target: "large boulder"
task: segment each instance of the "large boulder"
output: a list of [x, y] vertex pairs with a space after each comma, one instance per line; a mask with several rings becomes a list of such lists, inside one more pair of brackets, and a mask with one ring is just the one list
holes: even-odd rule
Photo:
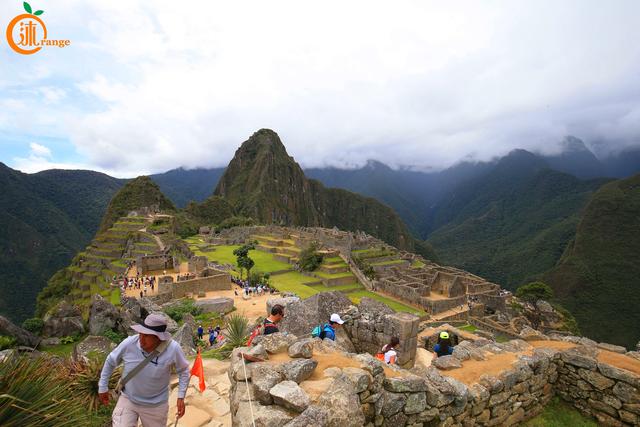
[[283, 364], [283, 372], [286, 379], [287, 380], [293, 381], [299, 384], [310, 377], [317, 366], [318, 362], [312, 359], [296, 359]]
[[329, 416], [329, 412], [327, 409], [316, 406], [311, 405], [300, 415], [290, 422], [285, 425], [285, 427], [306, 427], [310, 426], [319, 427], [326, 427], [328, 424]]
[[344, 376], [341, 375], [335, 378], [331, 386], [323, 393], [318, 401], [318, 405], [328, 411], [329, 420], [326, 426], [335, 427], [359, 427], [365, 425], [365, 417], [360, 402], [359, 397], [351, 381]]
[[300, 301], [300, 297], [279, 297], [277, 298], [271, 298], [267, 300], [266, 305], [266, 315], [270, 315], [271, 310], [274, 305], [282, 305], [285, 309], [285, 313], [288, 306], [292, 304]]
[[461, 361], [453, 356], [449, 355], [444, 355], [446, 356], [441, 356], [433, 359], [432, 364], [437, 368], [443, 370], [449, 370], [463, 367]]
[[285, 425], [294, 418], [287, 410], [275, 405], [262, 405], [257, 402], [253, 402], [251, 407], [249, 401], [240, 401], [233, 423], [234, 427], [280, 427]]
[[299, 336], [308, 336], [316, 325], [328, 322], [332, 313], [344, 313], [352, 304], [350, 300], [341, 292], [334, 291], [319, 293], [305, 300], [291, 303], [285, 307], [285, 317], [280, 323], [279, 327], [281, 331], [290, 333]]
[[292, 411], [300, 413], [304, 411], [310, 404], [310, 400], [305, 392], [296, 382], [287, 380], [279, 383], [269, 390], [275, 404], [282, 406]]
[[215, 298], [201, 299], [195, 301], [195, 306], [199, 308], [204, 313], [208, 313], [213, 312], [218, 313], [222, 315], [227, 313], [233, 310], [234, 306], [234, 302], [232, 298], [224, 297]]
[[186, 356], [191, 356], [196, 354], [197, 352], [193, 336], [193, 330], [189, 324], [185, 323], [178, 330], [174, 335], [173, 338], [180, 346]]
[[111, 340], [103, 336], [94, 336], [90, 335], [74, 347], [73, 356], [75, 360], [87, 360], [94, 356], [100, 355], [103, 357], [109, 354], [116, 346]]
[[42, 334], [48, 337], [61, 337], [85, 333], [85, 328], [80, 309], [75, 306], [63, 301], [56, 306], [46, 314], [43, 320], [44, 324]]
[[100, 335], [107, 331], [119, 329], [119, 326], [122, 321], [122, 317], [119, 310], [113, 305], [99, 294], [95, 294], [92, 300], [89, 317], [89, 333], [92, 335]]
[[256, 336], [252, 342], [253, 345], [261, 344], [265, 349], [268, 353], [273, 354], [284, 352], [286, 352], [290, 345], [291, 345], [297, 341], [297, 337], [293, 335], [280, 332], [270, 334], [266, 335], [260, 335]]
[[30, 332], [16, 325], [6, 318], [0, 315], [0, 335], [10, 336], [15, 338], [17, 344], [31, 347], [35, 347], [41, 339], [34, 335]]

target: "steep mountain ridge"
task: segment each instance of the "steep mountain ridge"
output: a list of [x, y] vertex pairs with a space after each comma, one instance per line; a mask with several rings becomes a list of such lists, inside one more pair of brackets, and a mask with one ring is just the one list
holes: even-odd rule
[[44, 286], [53, 273], [68, 263], [72, 257], [88, 243], [99, 223], [105, 208], [111, 197], [122, 185], [122, 181], [97, 172], [52, 170], [33, 174], [26, 174], [13, 170], [0, 162], [0, 186], [3, 190], [0, 195], [0, 288], [0, 313], [18, 321], [25, 319], [33, 313], [37, 294]]
[[578, 225], [575, 235], [559, 262], [544, 278], [554, 289], [561, 302], [574, 314], [584, 333], [598, 340], [606, 340], [632, 348], [640, 338], [638, 327], [640, 323], [640, 265], [638, 261], [640, 256], [640, 174], [627, 179], [613, 181], [602, 186], [591, 198]]
[[262, 223], [274, 223], [284, 225], [320, 226], [329, 227], [337, 226], [347, 230], [361, 230], [382, 239], [395, 246], [405, 249], [413, 249], [415, 245], [413, 238], [404, 224], [391, 208], [371, 198], [367, 198], [344, 190], [325, 188], [319, 181], [308, 180], [299, 165], [288, 154], [278, 135], [270, 129], [261, 129], [244, 142], [236, 152], [219, 182], [214, 194], [227, 200], [239, 214], [251, 217]]

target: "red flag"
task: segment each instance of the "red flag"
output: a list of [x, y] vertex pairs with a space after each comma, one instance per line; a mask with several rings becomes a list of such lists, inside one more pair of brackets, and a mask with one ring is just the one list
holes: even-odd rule
[[191, 370], [191, 376], [195, 376], [199, 377], [199, 389], [201, 393], [206, 389], [204, 376], [203, 363], [199, 347], [198, 352], [193, 366]]

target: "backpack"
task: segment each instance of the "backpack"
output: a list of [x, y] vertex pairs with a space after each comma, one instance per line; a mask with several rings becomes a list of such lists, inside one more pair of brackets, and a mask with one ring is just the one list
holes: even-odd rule
[[270, 326], [277, 327], [274, 323], [266, 321], [266, 318], [264, 322], [260, 322], [254, 329], [250, 335], [247, 342], [246, 346], [249, 347], [257, 336], [260, 335], [264, 334], [264, 331], [266, 327]]
[[323, 325], [319, 325], [315, 327], [312, 331], [311, 336], [315, 338], [315, 337], [319, 337], [320, 339], [324, 339], [326, 335], [325, 327], [326, 329], [327, 323]]

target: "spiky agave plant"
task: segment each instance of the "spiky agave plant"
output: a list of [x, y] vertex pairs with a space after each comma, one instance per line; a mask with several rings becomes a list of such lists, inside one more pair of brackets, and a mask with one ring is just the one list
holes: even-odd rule
[[[104, 362], [104, 357], [95, 357], [91, 357], [87, 360], [74, 360], [70, 358], [66, 362], [68, 381], [68, 386], [72, 393], [85, 403], [85, 407], [94, 413], [100, 406], [100, 402], [98, 396], [98, 384], [102, 367]], [[123, 370], [118, 366], [110, 378], [109, 389], [114, 390]]]
[[227, 331], [226, 338], [226, 344], [233, 348], [239, 347], [245, 345], [249, 334], [249, 330], [248, 319], [244, 316], [234, 313], [227, 317], [226, 322], [226, 327]]
[[32, 357], [25, 355], [10, 357], [0, 363], [0, 425], [7, 427], [15, 427], [32, 426], [37, 427], [88, 426], [89, 422], [84, 405], [73, 393], [68, 387], [68, 381], [64, 374], [66, 370], [61, 363], [42, 357]]

